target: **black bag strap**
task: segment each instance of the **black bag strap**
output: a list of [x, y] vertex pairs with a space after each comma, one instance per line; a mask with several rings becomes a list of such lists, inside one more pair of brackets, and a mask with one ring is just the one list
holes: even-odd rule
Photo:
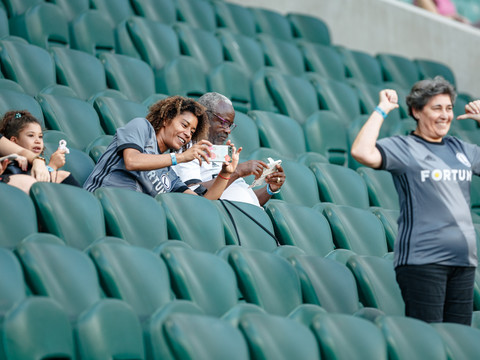
[[249, 218], [275, 240], [277, 246], [281, 246], [280, 242], [278, 240], [275, 235], [259, 222], [255, 219], [249, 214], [234, 203], [228, 200], [225, 200], [219, 199], [225, 209], [226, 210], [233, 225], [239, 242], [239, 246], [241, 244], [237, 227], [233, 217], [225, 203], [226, 202], [238, 210], [242, 213]]

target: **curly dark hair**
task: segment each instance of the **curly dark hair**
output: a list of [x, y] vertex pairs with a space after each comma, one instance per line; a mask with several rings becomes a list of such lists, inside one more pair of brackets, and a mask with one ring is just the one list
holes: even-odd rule
[[41, 127], [41, 124], [38, 119], [34, 116], [27, 110], [13, 110], [5, 113], [1, 121], [0, 126], [0, 133], [8, 139], [12, 137], [18, 137], [20, 133], [28, 124], [33, 123], [39, 124]]
[[408, 107], [409, 115], [415, 119], [412, 109], [421, 111], [431, 98], [437, 95], [444, 94], [450, 97], [452, 104], [455, 102], [456, 97], [456, 93], [453, 85], [451, 84], [441, 76], [437, 76], [432, 79], [421, 80], [414, 84], [409, 94], [406, 98], [406, 103]]
[[185, 112], [189, 112], [196, 116], [198, 120], [196, 130], [192, 137], [192, 142], [196, 142], [199, 139], [206, 138], [208, 131], [209, 121], [206, 112], [206, 108], [193, 99], [180, 96], [171, 96], [157, 102], [150, 107], [148, 115], [146, 116], [147, 120], [151, 123], [156, 133], [164, 126], [170, 124], [175, 117]]

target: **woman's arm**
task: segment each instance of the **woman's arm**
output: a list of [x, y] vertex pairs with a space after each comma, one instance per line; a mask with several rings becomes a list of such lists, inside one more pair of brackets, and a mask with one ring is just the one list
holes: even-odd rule
[[387, 89], [380, 92], [380, 100], [377, 107], [379, 110], [374, 111], [361, 129], [352, 145], [351, 152], [353, 158], [362, 164], [369, 167], [376, 168], [380, 167], [382, 160], [381, 154], [376, 145], [380, 130], [384, 120], [384, 116], [380, 113], [385, 113], [385, 118], [391, 110], [398, 108], [398, 97], [396, 91]]

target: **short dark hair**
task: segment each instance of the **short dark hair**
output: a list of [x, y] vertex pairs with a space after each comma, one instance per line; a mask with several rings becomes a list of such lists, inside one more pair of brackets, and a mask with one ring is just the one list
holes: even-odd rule
[[189, 112], [195, 115], [198, 120], [196, 130], [192, 137], [192, 141], [196, 141], [199, 139], [205, 138], [208, 131], [208, 127], [209, 125], [205, 107], [193, 99], [180, 96], [172, 96], [161, 100], [152, 105], [146, 118], [152, 125], [156, 133], [160, 130], [161, 127], [168, 124], [177, 116], [185, 112]]
[[32, 115], [29, 111], [25, 110], [13, 110], [5, 113], [1, 121], [0, 126], [0, 133], [8, 139], [12, 137], [18, 137], [20, 133], [28, 124], [33, 123], [39, 124], [41, 127], [41, 124], [37, 118]]
[[437, 76], [432, 79], [427, 79], [419, 81], [414, 84], [409, 94], [406, 98], [406, 103], [408, 107], [409, 115], [413, 117], [415, 120], [412, 109], [418, 110], [422, 110], [426, 104], [430, 101], [431, 98], [437, 95], [444, 94], [449, 95], [453, 105], [455, 101], [456, 97], [456, 92], [453, 85], [446, 80], [442, 76]]

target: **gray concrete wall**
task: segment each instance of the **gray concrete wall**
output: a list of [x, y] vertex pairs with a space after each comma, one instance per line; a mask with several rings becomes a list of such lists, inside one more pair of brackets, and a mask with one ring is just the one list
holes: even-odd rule
[[480, 30], [428, 12], [397, 0], [240, 0], [226, 0], [245, 6], [265, 7], [282, 13], [295, 12], [309, 14], [317, 16], [326, 22], [330, 29], [333, 44], [342, 45], [352, 49], [365, 51], [373, 55], [380, 52], [390, 53], [405, 56], [412, 59], [417, 58], [433, 59], [449, 65], [455, 73], [458, 91], [468, 93], [480, 99]]

